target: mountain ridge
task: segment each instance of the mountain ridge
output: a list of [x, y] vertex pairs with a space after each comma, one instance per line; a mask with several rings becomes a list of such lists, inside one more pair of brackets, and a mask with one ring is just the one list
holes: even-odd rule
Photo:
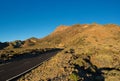
[[[7, 41], [8, 45], [4, 45], [0, 48], [2, 49], [7, 47], [8, 49], [9, 47], [12, 48], [10, 47], [15, 48], [26, 47], [33, 46], [37, 44], [40, 45], [38, 44], [42, 45], [39, 43], [42, 43], [50, 45], [50, 43], [53, 44], [51, 43], [56, 44], [52, 46], [56, 46], [55, 45], [59, 46], [60, 43], [60, 46], [68, 45], [65, 43], [70, 42], [72, 42], [68, 40], [79, 39], [80, 37], [84, 37], [83, 38], [87, 36], [86, 41], [89, 42], [94, 42], [95, 44], [95, 38], [100, 42], [99, 40], [103, 39], [108, 38], [114, 37], [115, 36], [111, 34], [117, 34], [117, 32], [120, 32], [120, 26], [113, 24], [99, 25], [101, 24], [92, 23], [94, 24], [77, 24], [70, 26], [61, 25], [56, 28], [51, 34], [41, 39], [40, 39], [33, 37], [30, 38], [23, 41], [19, 40], [17, 40], [12, 42], [8, 42]], [[2, 44], [1, 42], [1, 47], [2, 45], [3, 44], [4, 44], [4, 41]], [[52, 39], [54, 40], [51, 40]]]
[[[45, 52], [55, 48], [62, 48], [63, 50], [54, 57], [43, 64], [33, 71], [32, 71], [17, 81], [31, 80], [29, 81], [49, 81], [47, 80], [56, 81], [119, 81], [120, 79], [120, 30], [120, 26], [113, 24], [99, 25], [101, 24], [92, 23], [94, 24], [77, 24], [70, 26], [58, 26], [55, 31], [47, 36], [41, 39], [35, 38], [33, 37], [29, 39], [22, 41], [19, 40], [7, 43], [0, 43], [1, 44], [0, 57], [1, 55], [0, 61], [8, 60], [12, 58], [13, 57], [17, 58], [17, 56], [23, 55], [40, 54], [43, 52]], [[45, 48], [50, 48], [49, 50]]]

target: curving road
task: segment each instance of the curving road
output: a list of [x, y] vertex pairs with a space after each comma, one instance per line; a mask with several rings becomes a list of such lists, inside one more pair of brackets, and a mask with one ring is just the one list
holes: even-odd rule
[[49, 59], [53, 56], [57, 54], [57, 52], [61, 51], [59, 50], [54, 51], [52, 53], [52, 51], [48, 53], [41, 54], [40, 56], [29, 58], [18, 61], [11, 62], [3, 65], [0, 65], [0, 81], [10, 81], [12, 79], [25, 73], [28, 71], [29, 71], [34, 68], [38, 66], [44, 62], [45, 61]]

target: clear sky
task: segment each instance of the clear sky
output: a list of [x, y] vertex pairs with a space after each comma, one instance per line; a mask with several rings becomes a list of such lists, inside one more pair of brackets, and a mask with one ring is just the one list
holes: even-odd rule
[[48, 35], [49, 34], [54, 31], [55, 28], [60, 25], [71, 25], [81, 23], [79, 24], [91, 23], [95, 22], [101, 24], [105, 24], [112, 23], [120, 25], [120, 0], [0, 0], [0, 41], [4, 42], [4, 41], [23, 40], [24, 40], [28, 38], [33, 37], [41, 38]]

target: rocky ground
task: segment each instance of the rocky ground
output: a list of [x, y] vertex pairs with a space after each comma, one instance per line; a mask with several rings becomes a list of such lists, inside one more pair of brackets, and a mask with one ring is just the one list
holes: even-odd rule
[[29, 73], [28, 73], [24, 76], [23, 76], [19, 79], [17, 80], [20, 81], [51, 81], [49, 80], [56, 81], [63, 81], [61, 80], [66, 81], [68, 81], [69, 77], [69, 76], [71, 73], [73, 69], [72, 70], [72, 66], [69, 65], [70, 60], [72, 56], [71, 54], [64, 54], [64, 52], [60, 52], [62, 53], [59, 53], [50, 60], [46, 62], [45, 62], [39, 67], [34, 70], [33, 70]]
[[[19, 78], [18, 81], [120, 81], [120, 26], [113, 24], [108, 24], [102, 25], [95, 23], [91, 24], [77, 24], [70, 26], [61, 26], [57, 27], [55, 31], [49, 35], [41, 39], [32, 38], [24, 41], [23, 42], [19, 41], [12, 42], [8, 47], [5, 47], [3, 43], [0, 44], [4, 47], [0, 47], [2, 50], [3, 48], [1, 55], [3, 59], [6, 58], [6, 53], [7, 55], [20, 54], [21, 50], [27, 48], [35, 49], [42, 48], [64, 48], [64, 50], [56, 55], [57, 56], [52, 57], [52, 59], [48, 61], [43, 63], [42, 65], [28, 73]], [[15, 49], [11, 51], [11, 48]], [[16, 52], [16, 48], [17, 50], [18, 48], [17, 53]], [[14, 52], [12, 53], [10, 54], [10, 52]], [[9, 52], [4, 51], [6, 50]], [[20, 49], [20, 53], [19, 52]]]
[[64, 50], [56, 55], [57, 56], [52, 57], [52, 59], [48, 61], [43, 63], [42, 65], [28, 73], [17, 80], [18, 81], [120, 81], [120, 59], [119, 61], [120, 56], [115, 54], [113, 59], [110, 55], [105, 54], [104, 56], [99, 55], [95, 55], [83, 54], [76, 54], [74, 49], [66, 49]]

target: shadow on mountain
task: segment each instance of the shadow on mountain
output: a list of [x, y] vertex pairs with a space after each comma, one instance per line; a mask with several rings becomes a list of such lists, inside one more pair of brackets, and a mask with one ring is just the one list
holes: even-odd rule
[[0, 42], [0, 50], [5, 48], [5, 47], [9, 46], [8, 42], [3, 42], [5, 43]]
[[90, 65], [86, 67], [87, 66], [80, 66], [75, 64], [75, 69], [79, 70], [77, 71], [79, 72], [74, 72], [74, 74], [77, 74], [80, 78], [81, 76], [81, 80], [84, 81], [106, 81], [103, 79], [105, 79], [101, 70], [99, 69], [91, 63], [90, 58], [88, 59], [82, 59], [88, 64]]
[[75, 69], [79, 70], [77, 71], [79, 72], [74, 72], [76, 71], [72, 72], [80, 77], [80, 79], [78, 80], [83, 81], [105, 81], [105, 77], [104, 76], [102, 76], [106, 74], [102, 72], [105, 71], [112, 71], [113, 70], [120, 71], [120, 69], [112, 68], [107, 67], [99, 68], [98, 69], [95, 65], [94, 66], [90, 60], [90, 58], [88, 59], [84, 59], [85, 62], [89, 64], [90, 65], [86, 68], [85, 66], [80, 66], [76, 64], [75, 65]]

